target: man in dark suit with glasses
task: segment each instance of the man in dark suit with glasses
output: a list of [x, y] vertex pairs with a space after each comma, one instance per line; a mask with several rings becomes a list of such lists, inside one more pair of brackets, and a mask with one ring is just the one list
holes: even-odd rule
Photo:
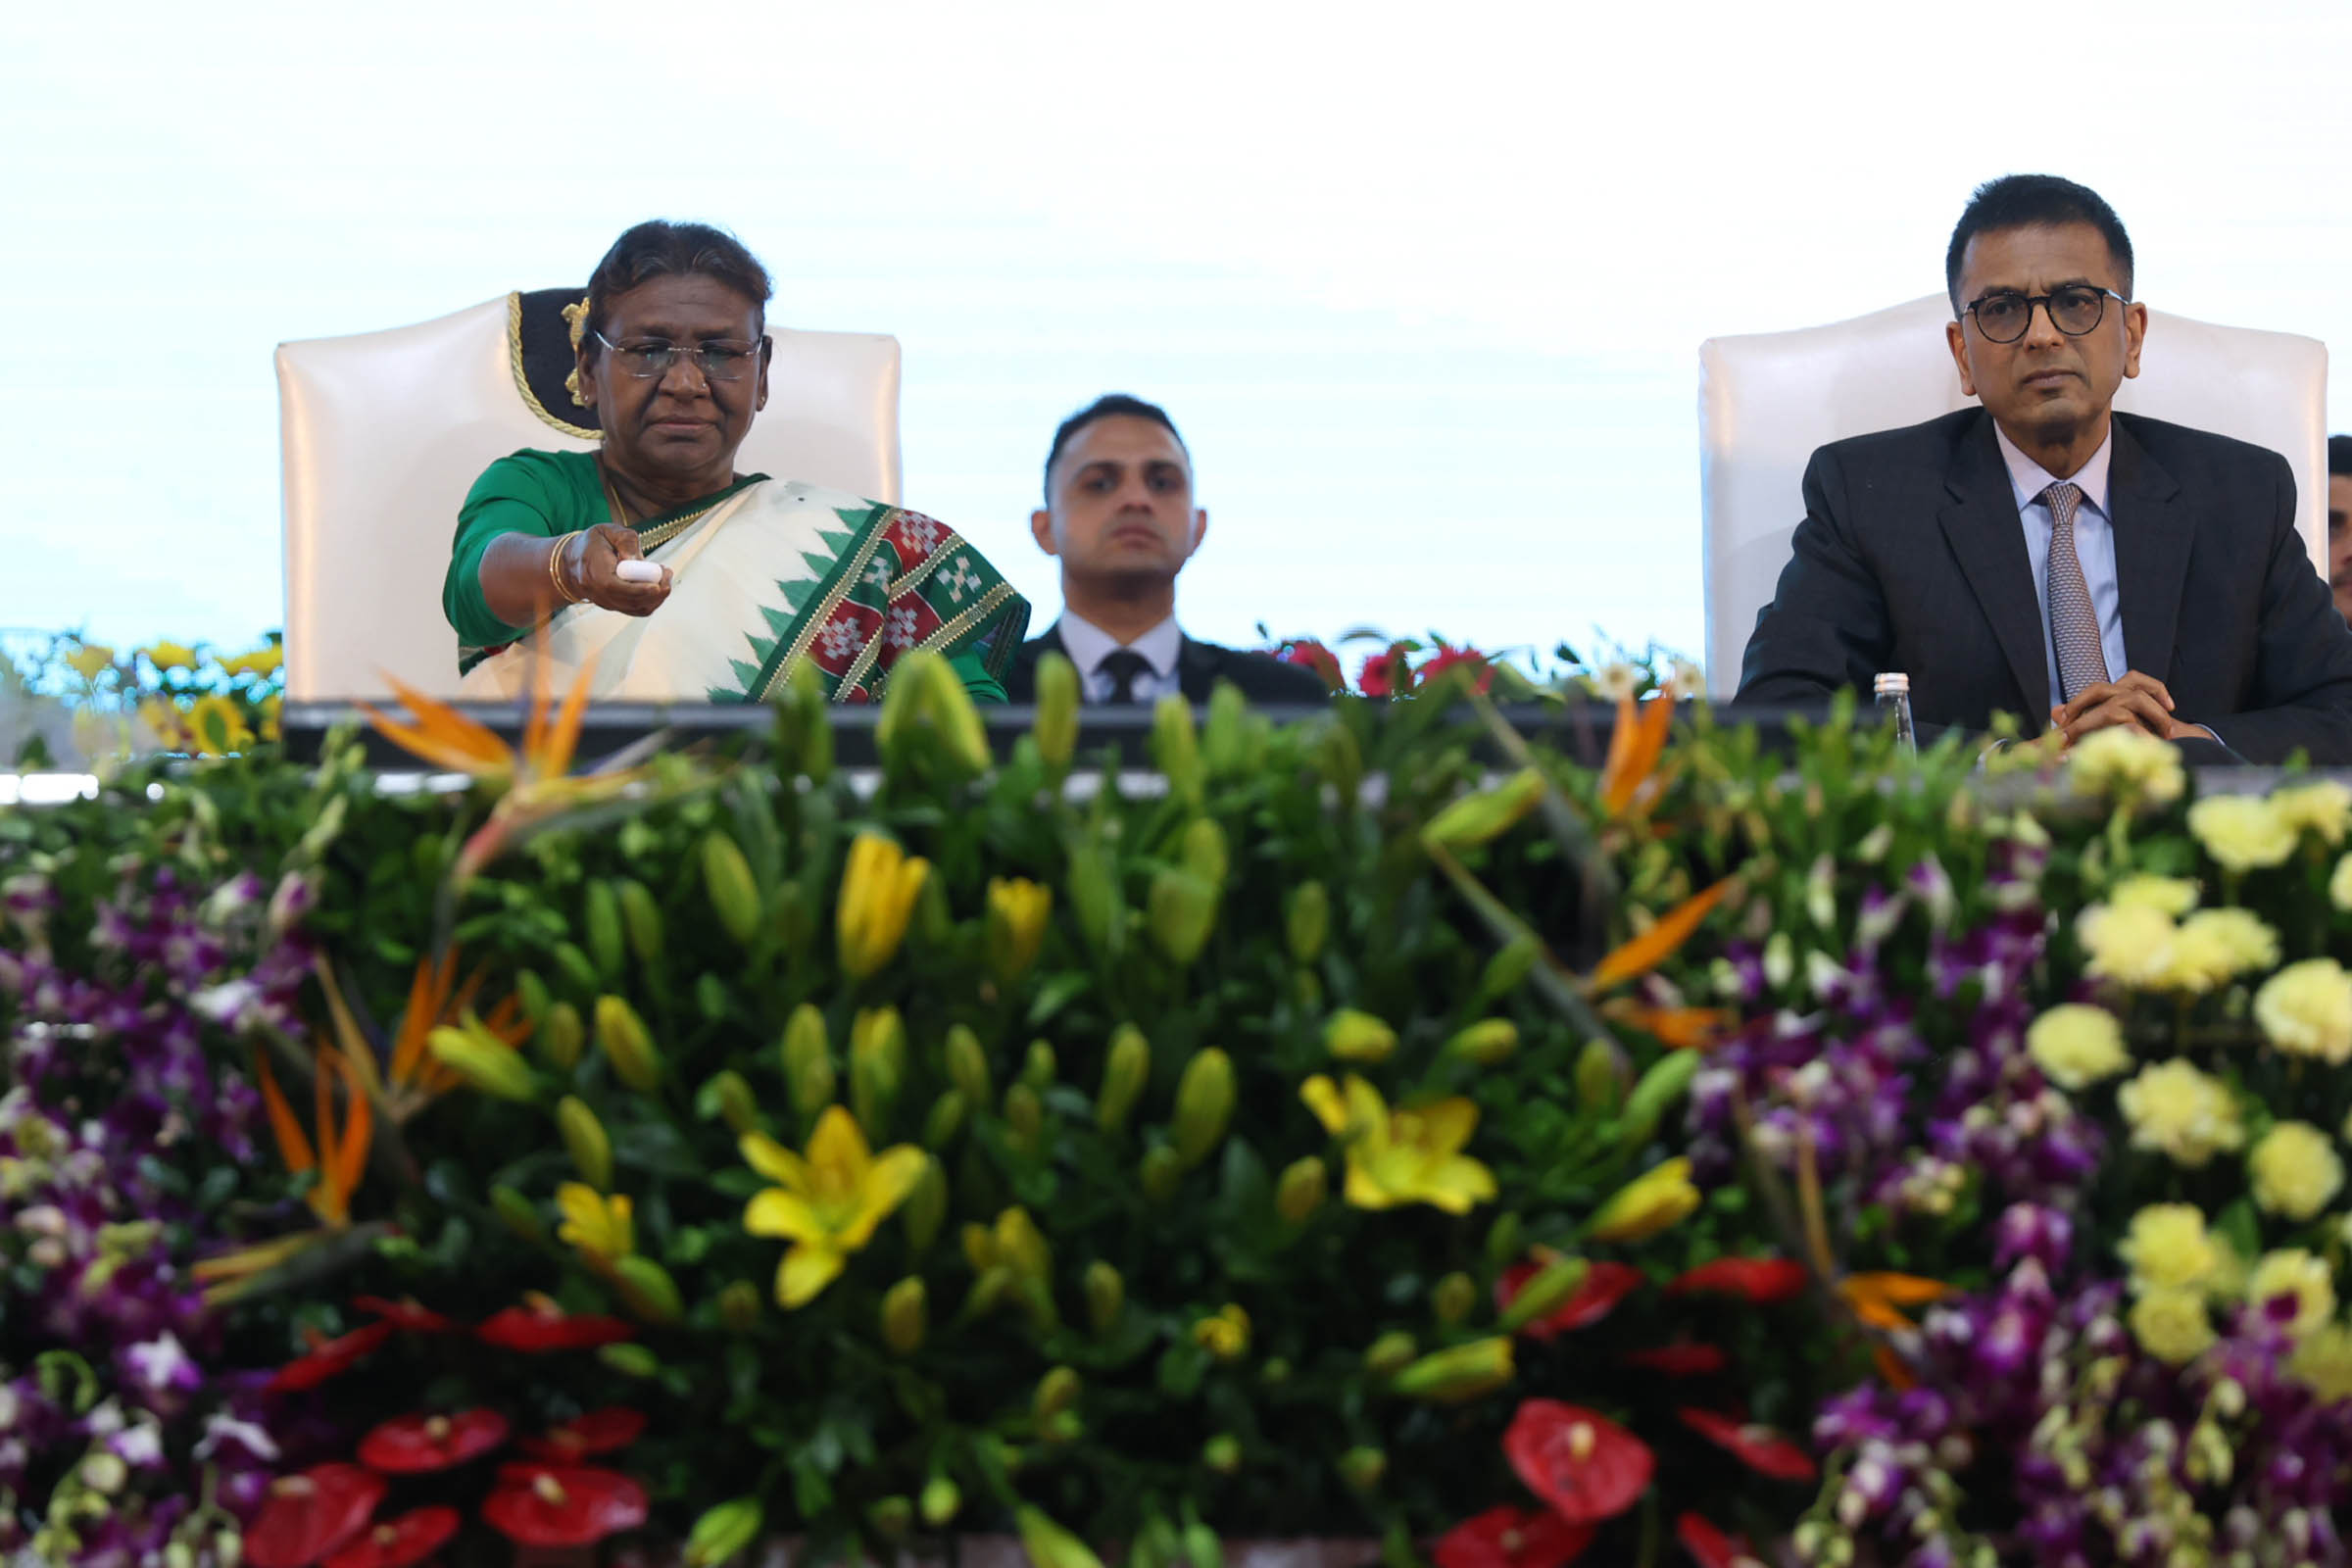
[[2295, 485], [2284, 458], [2246, 443], [2111, 410], [2117, 387], [2138, 371], [2148, 313], [2132, 299], [2132, 250], [2119, 218], [2092, 190], [2051, 175], [2011, 175], [1979, 188], [1953, 232], [1945, 264], [1954, 318], [1945, 331], [1964, 388], [1983, 405], [1918, 425], [1836, 442], [1815, 452], [1802, 484], [1806, 510], [1773, 601], [1760, 614], [1743, 659], [1740, 700], [1809, 704], [1886, 671], [1905, 672], [1920, 722], [1982, 729], [1997, 710], [2043, 721], [2073, 739], [2125, 723], [2170, 739], [2218, 740], [2248, 760], [2278, 761], [2301, 748], [2317, 762], [2352, 763], [2352, 639], [2294, 526]]

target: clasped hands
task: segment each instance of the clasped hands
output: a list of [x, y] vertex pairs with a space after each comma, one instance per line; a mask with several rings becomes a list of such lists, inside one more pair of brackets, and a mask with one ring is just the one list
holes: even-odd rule
[[2175, 704], [2163, 682], [2132, 669], [2116, 681], [2093, 684], [2069, 702], [2050, 710], [2050, 729], [2063, 735], [2069, 746], [2096, 729], [2131, 724], [2162, 739], [2210, 738], [2209, 730], [2172, 717]]
[[649, 615], [667, 599], [673, 584], [673, 573], [664, 565], [657, 582], [625, 581], [616, 574], [619, 562], [644, 559], [639, 535], [632, 529], [606, 522], [565, 535], [556, 550], [555, 569], [560, 573], [560, 586], [566, 594], [604, 608], [635, 616]]

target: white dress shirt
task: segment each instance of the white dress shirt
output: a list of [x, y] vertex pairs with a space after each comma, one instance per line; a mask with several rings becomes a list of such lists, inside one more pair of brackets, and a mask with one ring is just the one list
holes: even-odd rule
[[1149, 706], [1162, 698], [1180, 694], [1178, 663], [1183, 637], [1175, 617], [1169, 616], [1128, 644], [1121, 645], [1111, 635], [1064, 608], [1055, 626], [1065, 652], [1081, 674], [1083, 697], [1087, 703], [1102, 704], [1111, 702], [1116, 681], [1100, 667], [1108, 656], [1124, 646], [1145, 659], [1150, 670], [1134, 682], [1133, 695], [1137, 703]]
[[[2080, 470], [2067, 479], [2082, 492], [2075, 515], [2076, 548], [2097, 623], [2110, 680], [2120, 679], [2129, 669], [2120, 617], [2120, 586], [2116, 564], [2115, 535], [2109, 505], [2109, 473], [2113, 444], [2112, 423], [2106, 439]], [[1996, 441], [2012, 481], [2025, 538], [2040, 615], [2050, 709], [2062, 706], [2064, 695], [2049, 625], [2047, 567], [2055, 518], [2041, 492], [2059, 481], [2019, 449], [1995, 424]]]

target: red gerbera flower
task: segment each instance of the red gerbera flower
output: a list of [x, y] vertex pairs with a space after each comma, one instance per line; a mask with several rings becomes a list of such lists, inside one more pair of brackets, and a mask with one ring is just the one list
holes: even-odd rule
[[1630, 1508], [1647, 1487], [1655, 1470], [1652, 1451], [1632, 1434], [1594, 1411], [1546, 1398], [1530, 1398], [1521, 1404], [1503, 1438], [1503, 1448], [1516, 1473], [1533, 1492], [1572, 1524], [1591, 1525]]
[[293, 1392], [314, 1388], [349, 1369], [384, 1344], [394, 1332], [390, 1323], [378, 1321], [315, 1345], [308, 1353], [280, 1367], [265, 1386], [265, 1392]]
[[1744, 1538], [1728, 1534], [1697, 1513], [1687, 1511], [1678, 1516], [1676, 1527], [1677, 1538], [1701, 1568], [1765, 1568]]
[[1742, 1424], [1719, 1412], [1684, 1406], [1677, 1415], [1688, 1426], [1722, 1446], [1757, 1472], [1774, 1479], [1801, 1482], [1814, 1481], [1817, 1471], [1813, 1459], [1802, 1448], [1770, 1428]]
[[482, 1504], [482, 1518], [511, 1540], [522, 1545], [585, 1546], [645, 1522], [648, 1510], [645, 1491], [635, 1480], [616, 1472], [592, 1467], [514, 1463], [501, 1468], [498, 1487]]
[[375, 1315], [397, 1328], [417, 1333], [443, 1333], [455, 1331], [458, 1326], [451, 1318], [426, 1308], [413, 1298], [395, 1300], [373, 1296], [359, 1296], [351, 1302], [355, 1307]]
[[255, 1568], [305, 1568], [348, 1543], [363, 1530], [387, 1490], [385, 1480], [357, 1465], [329, 1462], [272, 1482], [260, 1512], [243, 1535], [243, 1559]]
[[607, 1316], [566, 1314], [552, 1299], [534, 1293], [519, 1306], [505, 1309], [480, 1324], [474, 1333], [483, 1341], [506, 1348], [533, 1352], [594, 1348], [634, 1338], [635, 1330], [628, 1322]]
[[1459, 1523], [1436, 1543], [1432, 1553], [1438, 1568], [1557, 1568], [1574, 1560], [1587, 1549], [1594, 1534], [1592, 1527], [1573, 1524], [1548, 1510], [1527, 1510], [1506, 1505], [1492, 1509]]
[[1690, 1269], [1666, 1287], [1668, 1294], [1723, 1293], [1738, 1296], [1752, 1303], [1762, 1304], [1789, 1299], [1806, 1290], [1809, 1276], [1804, 1265], [1794, 1259], [1775, 1258], [1723, 1257]]
[[[1604, 1261], [1592, 1263], [1576, 1292], [1556, 1311], [1524, 1327], [1520, 1333], [1539, 1341], [1548, 1341], [1563, 1332], [1586, 1327], [1605, 1317], [1623, 1298], [1645, 1282], [1646, 1276], [1638, 1268], [1622, 1263]], [[1542, 1271], [1544, 1264], [1529, 1261], [1514, 1265], [1499, 1276], [1495, 1289], [1497, 1311], [1506, 1309], [1522, 1289]]]
[[1474, 687], [1481, 694], [1488, 692], [1493, 685], [1494, 673], [1486, 655], [1470, 647], [1455, 648], [1440, 640], [1437, 653], [1418, 670], [1418, 683], [1425, 687], [1431, 684], [1446, 669], [1466, 665], [1475, 671]]
[[456, 1508], [428, 1505], [376, 1525], [358, 1540], [326, 1558], [322, 1568], [410, 1568], [426, 1560], [458, 1532], [462, 1519]]
[[451, 1468], [486, 1452], [505, 1442], [511, 1427], [506, 1417], [488, 1408], [475, 1408], [448, 1414], [409, 1414], [381, 1422], [363, 1439], [357, 1452], [362, 1461], [378, 1471], [395, 1474], [425, 1473]]
[[1388, 651], [1368, 657], [1359, 670], [1358, 689], [1365, 697], [1394, 697], [1409, 692], [1414, 684], [1413, 672], [1405, 651], [1400, 645], [1393, 645]]
[[1319, 641], [1311, 638], [1297, 638], [1284, 643], [1279, 656], [1286, 662], [1307, 667], [1319, 676], [1333, 691], [1343, 691], [1347, 688], [1345, 676], [1336, 657], [1330, 649]]
[[1673, 1378], [1702, 1376], [1723, 1370], [1728, 1364], [1728, 1355], [1720, 1348], [1704, 1343], [1682, 1341], [1654, 1348], [1627, 1352], [1625, 1359], [1630, 1363]]
[[648, 1423], [644, 1413], [627, 1407], [612, 1406], [590, 1412], [551, 1428], [544, 1438], [524, 1438], [518, 1443], [523, 1451], [535, 1457], [563, 1462], [573, 1462], [584, 1457], [618, 1450], [636, 1440]]

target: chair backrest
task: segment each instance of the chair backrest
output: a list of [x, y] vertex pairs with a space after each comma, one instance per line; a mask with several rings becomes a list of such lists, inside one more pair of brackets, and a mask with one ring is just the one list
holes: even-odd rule
[[[447, 696], [457, 685], [457, 641], [440, 604], [458, 510], [475, 478], [493, 461], [520, 448], [586, 450], [594, 444], [530, 398], [520, 372], [519, 298], [512, 295], [405, 328], [282, 344], [275, 353], [281, 404], [285, 558], [287, 696], [301, 701], [385, 695], [384, 671], [428, 692]], [[888, 335], [797, 331], [770, 326], [775, 345], [769, 399], [742, 447], [737, 466], [896, 503], [900, 494], [900, 345]]]
[[[1801, 330], [1712, 338], [1700, 346], [1700, 416], [1708, 687], [1720, 698], [1736, 691], [1745, 644], [1788, 559], [1790, 536], [1802, 514], [1801, 476], [1813, 450], [1831, 441], [1927, 420], [1968, 406], [1942, 333], [1951, 309], [1940, 294], [1848, 320]], [[2324, 578], [2327, 571], [2325, 471], [2327, 350], [2319, 341], [2297, 335], [2219, 326], [2152, 310], [2140, 374], [2121, 386], [2116, 408], [2259, 444], [2286, 457], [2297, 486], [2297, 524]]]

